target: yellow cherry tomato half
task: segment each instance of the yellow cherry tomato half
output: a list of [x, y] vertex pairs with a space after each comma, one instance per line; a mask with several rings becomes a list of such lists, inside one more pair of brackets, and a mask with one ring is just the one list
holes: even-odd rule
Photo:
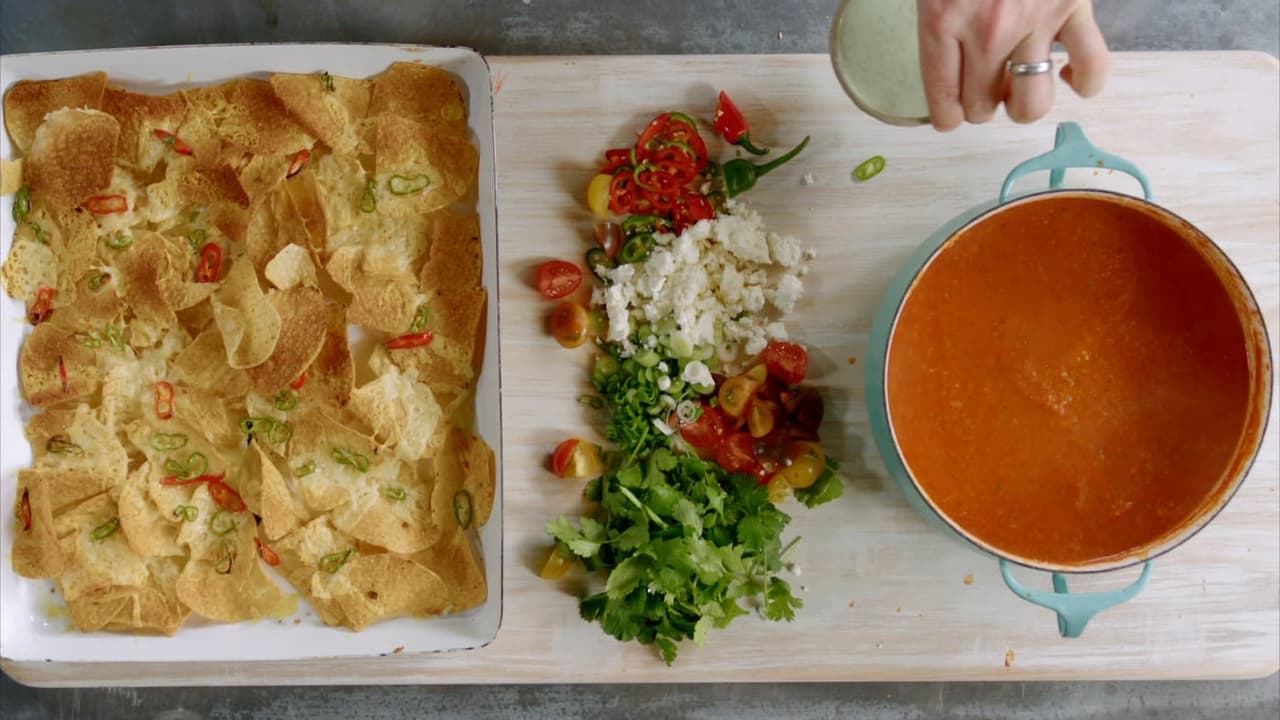
[[575, 348], [584, 344], [589, 336], [590, 321], [588, 311], [580, 304], [570, 301], [565, 301], [555, 306], [550, 317], [550, 332], [557, 342], [565, 348]]
[[572, 566], [572, 561], [564, 557], [559, 551], [558, 547], [553, 545], [550, 550], [543, 564], [539, 573], [540, 577], [547, 580], [558, 580], [565, 576]]
[[782, 479], [789, 487], [797, 489], [806, 488], [812, 486], [822, 474], [825, 469], [825, 455], [820, 445], [812, 442], [796, 442], [792, 444], [790, 465], [780, 470], [776, 477]]
[[747, 410], [757, 386], [751, 379], [743, 375], [739, 375], [728, 379], [721, 386], [718, 394], [719, 404], [723, 412], [730, 417], [736, 419], [743, 417]]
[[785, 500], [791, 492], [791, 486], [783, 479], [781, 471], [768, 481], [767, 486], [768, 495], [771, 502], [777, 504]]
[[607, 174], [598, 174], [593, 177], [588, 186], [587, 193], [587, 200], [588, 206], [593, 215], [600, 219], [608, 219], [610, 215], [609, 205], [612, 176]]

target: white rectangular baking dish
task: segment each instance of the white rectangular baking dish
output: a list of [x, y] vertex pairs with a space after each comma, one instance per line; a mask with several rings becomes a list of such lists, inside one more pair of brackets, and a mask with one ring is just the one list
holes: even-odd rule
[[[30, 328], [24, 321], [25, 307], [5, 295], [0, 301], [0, 667], [37, 662], [112, 662], [271, 661], [423, 653], [478, 648], [488, 643], [497, 635], [502, 613], [502, 496], [495, 150], [490, 71], [484, 58], [470, 49], [387, 45], [299, 44], [165, 47], [0, 56], [0, 93], [19, 80], [57, 78], [101, 70], [108, 74], [110, 82], [136, 91], [165, 92], [213, 83], [247, 75], [264, 77], [273, 72], [327, 72], [353, 78], [378, 74], [394, 61], [415, 61], [444, 67], [466, 83], [470, 122], [479, 151], [478, 203], [483, 249], [485, 286], [488, 290], [487, 339], [477, 393], [476, 428], [496, 453], [498, 484], [491, 520], [481, 531], [489, 598], [482, 606], [463, 614], [430, 619], [403, 618], [374, 625], [358, 633], [325, 626], [303, 601], [296, 617], [237, 624], [208, 624], [194, 617], [173, 637], [141, 636], [106, 633], [83, 634], [71, 629], [57, 603], [52, 581], [31, 580], [14, 575], [10, 558], [15, 519], [12, 511], [19, 470], [29, 465], [32, 456], [22, 428], [33, 411], [21, 398], [17, 374], [18, 349]], [[7, 255], [14, 233], [10, 196], [0, 200], [0, 259]], [[14, 156], [7, 134], [0, 130], [0, 158]]]

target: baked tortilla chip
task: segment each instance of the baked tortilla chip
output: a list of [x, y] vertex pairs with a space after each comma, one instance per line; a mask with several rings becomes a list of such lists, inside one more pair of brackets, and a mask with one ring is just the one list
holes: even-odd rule
[[459, 528], [463, 530], [482, 527], [488, 520], [491, 513], [496, 487], [496, 473], [494, 452], [484, 440], [472, 432], [450, 426], [443, 451], [436, 459], [436, 480], [432, 495], [432, 511], [434, 523], [443, 528]]
[[422, 287], [431, 290], [466, 290], [482, 286], [483, 255], [478, 214], [460, 215], [447, 210], [442, 210], [431, 214], [429, 218], [430, 252], [419, 277]]
[[177, 598], [175, 586], [181, 570], [181, 562], [176, 558], [149, 558], [146, 562], [151, 573], [147, 585], [140, 588], [129, 588], [126, 594], [130, 599], [102, 629], [109, 631], [137, 633], [153, 631], [168, 635], [173, 635], [191, 613]]
[[369, 274], [362, 265], [364, 251], [362, 247], [350, 246], [334, 252], [326, 268], [330, 276], [344, 289], [352, 294], [352, 301], [347, 310], [347, 321], [396, 335], [406, 333], [419, 308], [426, 298], [419, 292], [416, 280], [408, 274], [394, 275]]
[[220, 330], [216, 328], [209, 328], [196, 337], [190, 344], [175, 356], [172, 364], [173, 374], [175, 379], [194, 387], [227, 395], [242, 395], [247, 388], [247, 379], [243, 371], [231, 368], [227, 364], [227, 355]]
[[225, 142], [248, 152], [261, 155], [292, 155], [315, 144], [315, 139], [301, 126], [297, 124], [267, 80], [241, 79], [229, 83], [229, 89], [226, 93], [227, 104], [225, 114], [219, 126], [219, 131]]
[[262, 449], [261, 444], [255, 443], [252, 455], [256, 455], [257, 471], [259, 475], [261, 524], [260, 533], [270, 540], [276, 540], [300, 527], [302, 521], [310, 518], [305, 511], [296, 500], [287, 480], [271, 457]]
[[[381, 468], [393, 459], [378, 456], [376, 444], [367, 436], [350, 427], [332, 419], [317, 411], [311, 411], [294, 422], [288, 457], [290, 467], [295, 469], [295, 484], [299, 491], [299, 496], [310, 513], [329, 512], [353, 499], [370, 473], [377, 475], [388, 472]], [[296, 470], [303, 467], [313, 469], [305, 474]]]
[[5, 125], [13, 142], [25, 154], [33, 143], [38, 128], [48, 114], [63, 108], [81, 108], [96, 109], [101, 107], [107, 76], [102, 71], [74, 77], [41, 81], [21, 81], [14, 84], [5, 95], [3, 104]]
[[238, 170], [238, 180], [249, 198], [259, 198], [276, 189], [283, 182], [291, 164], [293, 158], [283, 155], [255, 155]]
[[269, 82], [282, 103], [299, 123], [336, 152], [353, 153], [357, 151], [360, 140], [360, 126], [367, 112], [371, 90], [369, 81], [322, 74], [294, 74], [276, 73]]
[[67, 522], [66, 532], [61, 539], [66, 567], [58, 582], [64, 599], [69, 603], [90, 592], [117, 586], [139, 587], [146, 584], [149, 572], [143, 559], [134, 552], [123, 533], [119, 531], [118, 510], [115, 503], [104, 493], [76, 507], [77, 512], [65, 515]]
[[421, 122], [436, 124], [450, 132], [463, 136], [467, 133], [467, 103], [462, 84], [450, 72], [438, 67], [409, 62], [395, 62], [373, 80], [368, 112], [372, 116], [387, 114], [400, 116]]
[[34, 416], [24, 430], [33, 450], [36, 467], [60, 471], [87, 473], [103, 477], [107, 488], [114, 487], [123, 482], [127, 472], [129, 460], [125, 449], [116, 436], [87, 405], [81, 404], [72, 409], [50, 409]]
[[354, 155], [330, 154], [311, 161], [308, 171], [314, 175], [317, 195], [322, 206], [328, 229], [327, 247], [344, 244], [354, 244], [359, 242], [359, 234], [347, 231], [364, 221], [370, 222], [376, 219], [376, 213], [361, 211], [361, 202], [368, 180], [365, 169]]
[[117, 152], [118, 159], [127, 166], [148, 172], [173, 151], [168, 142], [154, 134], [157, 130], [169, 133], [176, 133], [186, 114], [186, 100], [180, 95], [155, 95], [135, 93], [116, 88], [107, 88], [102, 95], [101, 110], [116, 118], [120, 125], [120, 135]]
[[418, 480], [413, 466], [393, 460], [383, 460], [372, 466], [368, 472], [347, 486], [348, 500], [331, 511], [330, 518], [334, 527], [364, 544], [406, 554], [426, 549], [438, 540], [441, 531], [431, 523], [431, 489]]
[[310, 252], [300, 245], [290, 244], [281, 249], [266, 265], [263, 275], [279, 290], [287, 290], [297, 287], [316, 288], [318, 284], [315, 266]]
[[394, 447], [396, 456], [409, 462], [424, 458], [443, 414], [429, 387], [417, 381], [415, 371], [402, 372], [385, 358], [385, 352], [380, 347], [375, 353], [384, 354], [378, 365], [380, 374], [376, 379], [353, 391], [349, 405], [350, 410], [371, 428], [376, 439], [385, 445]]
[[67, 328], [60, 323], [56, 311], [53, 319], [38, 326], [25, 340], [19, 353], [19, 375], [23, 396], [28, 402], [37, 407], [86, 397], [96, 390], [101, 381], [93, 350], [87, 347]]
[[222, 336], [228, 366], [241, 370], [258, 365], [270, 358], [279, 338], [281, 329], [281, 317], [262, 292], [252, 263], [245, 259], [235, 261], [219, 289], [212, 297], [214, 320]]
[[171, 268], [166, 239], [157, 233], [143, 231], [134, 235], [134, 246], [128, 251], [120, 254], [118, 262], [118, 290], [133, 314], [131, 343], [137, 347], [153, 346], [164, 333], [177, 324], [174, 308], [170, 306], [163, 286], [172, 286], [176, 272]]
[[245, 250], [255, 268], [262, 269], [284, 248], [291, 244], [306, 246], [309, 241], [302, 221], [285, 192], [278, 189], [258, 201], [250, 212], [248, 225], [246, 231]]
[[384, 553], [366, 555], [356, 553], [335, 573], [326, 577], [322, 572], [318, 574], [345, 614], [352, 629], [359, 630], [381, 619], [408, 615], [413, 616], [435, 615], [445, 611], [450, 602], [450, 593], [443, 580], [433, 571], [400, 556]]
[[95, 193], [108, 187], [112, 180], [117, 143], [120, 130], [118, 122], [111, 116], [98, 111], [64, 109], [51, 113], [37, 131], [24, 165], [24, 179], [33, 194], [45, 195], [54, 202], [68, 207], [78, 205]]
[[481, 605], [487, 597], [487, 582], [483, 562], [465, 533], [457, 528], [445, 532], [444, 537], [428, 550], [411, 556], [413, 561], [431, 570], [443, 580], [449, 593], [450, 602], [447, 612], [458, 612]]
[[295, 218], [300, 222], [308, 240], [309, 246], [317, 255], [323, 255], [328, 249], [328, 223], [318, 183], [314, 172], [307, 168], [288, 180], [283, 186], [294, 211], [290, 219]]
[[172, 512], [164, 513], [154, 503], [148, 492], [149, 479], [154, 474], [150, 463], [146, 462], [130, 473], [120, 493], [119, 514], [121, 529], [134, 552], [143, 557], [185, 556], [185, 551], [177, 542], [179, 518], [174, 518]]
[[246, 372], [254, 388], [265, 395], [272, 395], [298, 378], [311, 364], [320, 352], [325, 340], [326, 310], [323, 294], [315, 288], [298, 287], [290, 290], [273, 291], [266, 297], [280, 319], [279, 337], [270, 356], [261, 364], [248, 368]]
[[14, 572], [21, 576], [33, 578], [53, 578], [63, 574], [64, 562], [53, 516], [54, 507], [50, 492], [51, 474], [25, 470], [19, 472], [15, 512], [16, 519], [12, 550], [12, 560]]
[[41, 287], [57, 288], [59, 282], [57, 259], [52, 249], [47, 244], [38, 242], [33, 238], [19, 237], [14, 242], [0, 270], [0, 279], [6, 292], [12, 297], [29, 305], [34, 302]]
[[304, 401], [315, 401], [334, 408], [342, 408], [347, 405], [354, 386], [354, 363], [348, 337], [345, 309], [338, 303], [327, 306], [327, 322], [325, 340], [321, 350], [307, 372], [307, 379], [300, 392]]
[[374, 126], [375, 180], [378, 211], [395, 216], [428, 213], [444, 208], [466, 195], [477, 178], [479, 156], [476, 147], [466, 138], [443, 131], [439, 126], [429, 125], [393, 115], [382, 114], [375, 117]]

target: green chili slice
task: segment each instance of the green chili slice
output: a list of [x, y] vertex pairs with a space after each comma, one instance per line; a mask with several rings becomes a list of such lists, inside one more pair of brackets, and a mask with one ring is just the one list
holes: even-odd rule
[[56, 434], [47, 439], [46, 446], [46, 451], [55, 454], [79, 456], [84, 454], [83, 450], [79, 445], [74, 443], [65, 434]]
[[117, 516], [94, 528], [91, 534], [92, 540], [100, 542], [115, 533], [120, 528], [120, 522]]
[[608, 255], [607, 251], [600, 247], [593, 247], [585, 254], [585, 260], [588, 267], [595, 276], [602, 282], [608, 282], [606, 278], [602, 277], [599, 268], [610, 269], [615, 268], [617, 264], [615, 260]]
[[197, 507], [190, 505], [178, 505], [174, 511], [174, 517], [187, 522], [193, 522], [198, 518], [199, 510]]
[[12, 215], [15, 223], [22, 223], [28, 215], [30, 211], [30, 199], [31, 191], [28, 186], [23, 186], [15, 194], [12, 207]]
[[406, 499], [407, 493], [405, 489], [401, 487], [387, 486], [381, 487], [381, 494], [389, 499], [397, 501]]
[[183, 480], [204, 475], [208, 468], [208, 461], [206, 456], [199, 452], [192, 452], [185, 463], [169, 457], [165, 462], [164, 467], [167, 472]]
[[323, 89], [330, 91], [335, 91], [335, 86], [334, 79], [332, 75], [326, 71], [322, 71], [320, 78]]
[[194, 228], [188, 234], [188, 240], [192, 252], [199, 252], [206, 242], [207, 234], [206, 230], [199, 228]]
[[455, 518], [461, 528], [465, 530], [471, 526], [473, 517], [473, 504], [471, 494], [465, 490], [460, 490], [453, 496], [453, 507]]
[[419, 333], [426, 330], [429, 317], [429, 309], [425, 304], [418, 307], [413, 320], [409, 326], [409, 333]]
[[104, 240], [108, 247], [118, 250], [126, 249], [132, 245], [134, 241], [133, 237], [122, 232], [117, 232]]
[[578, 398], [579, 404], [595, 409], [599, 409], [603, 408], [605, 403], [603, 399], [597, 395], [585, 394]]
[[361, 212], [368, 213], [375, 212], [377, 207], [376, 192], [376, 186], [374, 181], [371, 180], [367, 182], [364, 192], [361, 196], [359, 205]]
[[210, 517], [208, 523], [209, 529], [214, 535], [221, 536], [226, 535], [236, 529], [236, 524], [233, 513], [225, 509], [220, 509]]
[[83, 346], [91, 349], [95, 349], [101, 347], [102, 341], [95, 333], [89, 332], [76, 332], [73, 337]]
[[94, 292], [100, 290], [104, 283], [109, 280], [110, 275], [106, 273], [99, 273], [90, 277], [87, 282], [88, 289]]
[[689, 115], [676, 111], [672, 111], [668, 114], [671, 120], [679, 120], [686, 123], [696, 130], [697, 126], [697, 122]]
[[623, 246], [619, 253], [619, 260], [624, 263], [634, 263], [641, 262], [648, 258], [651, 252], [654, 240], [652, 235], [648, 233], [641, 233], [630, 238]]
[[115, 325], [107, 325], [105, 329], [105, 336], [108, 342], [117, 350], [123, 350], [125, 346], [124, 334], [122, 329]]
[[154, 433], [150, 439], [150, 444], [153, 449], [160, 451], [168, 451], [177, 449], [186, 445], [188, 441], [187, 435], [180, 433]]
[[354, 549], [348, 549], [340, 552], [331, 553], [322, 557], [319, 563], [319, 569], [329, 574], [335, 574], [345, 565]]
[[164, 465], [165, 471], [171, 475], [181, 478], [185, 478], [186, 466], [174, 458], [170, 458], [165, 461]]
[[32, 222], [31, 225], [37, 241], [43, 244], [48, 244], [48, 240], [47, 233], [39, 223]]
[[267, 435], [268, 442], [272, 444], [282, 444], [288, 441], [292, 435], [292, 429], [287, 423], [279, 421], [273, 421], [272, 425], [268, 428]]
[[296, 392], [286, 387], [274, 396], [274, 407], [280, 411], [288, 411], [293, 409], [297, 406], [298, 400], [298, 396]]
[[426, 189], [431, 183], [430, 178], [424, 174], [421, 174], [411, 177], [400, 175], [393, 175], [388, 181], [388, 189], [395, 195], [402, 196], [417, 193]]
[[882, 171], [885, 167], [886, 162], [884, 157], [880, 155], [875, 155], [861, 163], [854, 169], [853, 174], [854, 178], [858, 181], [865, 181], [871, 179]]
[[316, 464], [314, 460], [307, 460], [305, 463], [293, 470], [294, 477], [299, 478], [304, 477], [314, 472], [316, 468]]
[[220, 574], [230, 574], [236, 554], [235, 546], [231, 543], [230, 539], [224, 539], [220, 545], [220, 555], [214, 567], [216, 572]]
[[370, 464], [369, 458], [364, 455], [349, 450], [338, 448], [334, 448], [331, 453], [331, 457], [340, 464], [348, 465], [363, 473], [368, 471]]

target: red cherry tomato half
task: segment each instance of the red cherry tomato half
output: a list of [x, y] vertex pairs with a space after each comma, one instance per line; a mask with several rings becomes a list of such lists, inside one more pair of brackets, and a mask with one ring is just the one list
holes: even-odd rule
[[682, 426], [678, 426], [678, 421], [673, 413], [671, 425], [678, 428], [683, 439], [695, 448], [707, 450], [716, 449], [721, 443], [724, 437], [725, 427], [723, 415], [719, 408], [708, 407], [704, 403], [701, 415], [695, 420]]
[[581, 285], [583, 274], [580, 268], [574, 264], [563, 260], [550, 260], [539, 265], [537, 281], [540, 294], [549, 299], [560, 299], [574, 292]]
[[584, 344], [589, 339], [591, 320], [585, 307], [573, 301], [563, 301], [553, 309], [549, 322], [551, 335], [564, 348], [575, 348]]
[[767, 346], [762, 355], [763, 360], [768, 370], [769, 374], [790, 385], [798, 384], [804, 380], [806, 373], [808, 361], [807, 351], [801, 346], [795, 343], [783, 341], [774, 341]]
[[732, 473], [752, 473], [757, 465], [753, 439], [748, 432], [736, 431], [727, 435], [717, 449], [716, 460], [724, 469]]
[[564, 477], [569, 468], [574, 451], [582, 441], [577, 438], [571, 438], [560, 443], [553, 452], [551, 462], [552, 470], [558, 477]]

